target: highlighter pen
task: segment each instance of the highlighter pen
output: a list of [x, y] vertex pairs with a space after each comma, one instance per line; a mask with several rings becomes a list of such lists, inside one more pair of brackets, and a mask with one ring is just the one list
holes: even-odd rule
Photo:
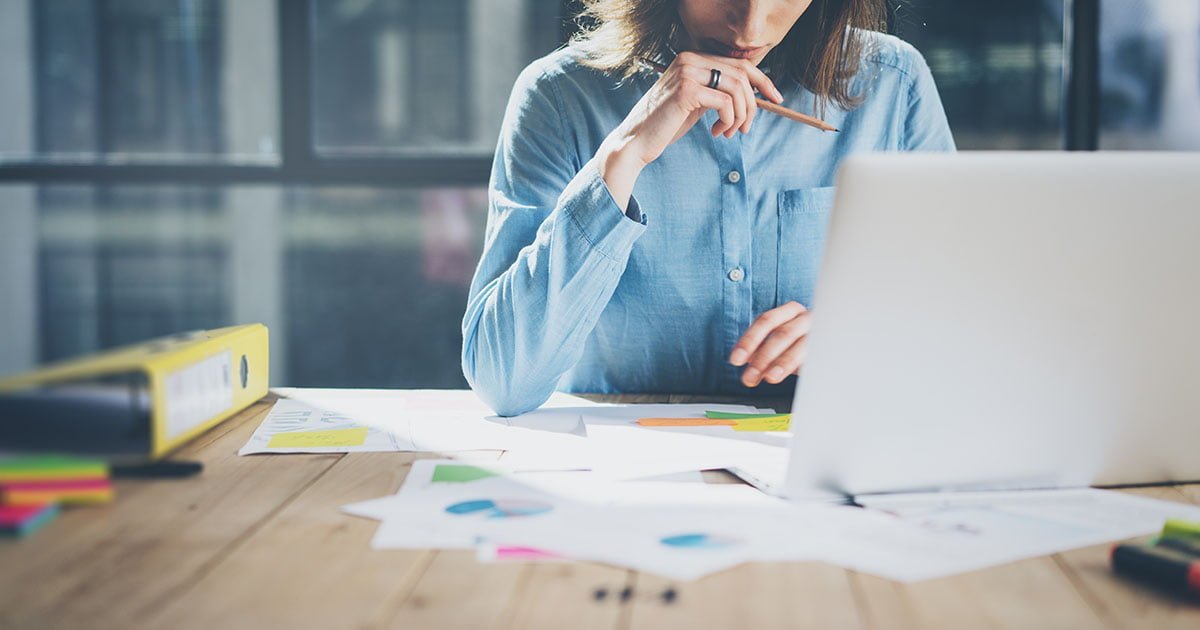
[[1161, 534], [1162, 538], [1171, 538], [1200, 539], [1200, 523], [1193, 522], [1180, 519], [1168, 519], [1164, 524]]
[[1197, 560], [1200, 560], [1200, 542], [1194, 539], [1174, 538], [1159, 538], [1152, 541], [1152, 545], [1159, 547], [1176, 551], [1187, 555]]
[[1132, 544], [1118, 544], [1112, 548], [1111, 561], [1115, 573], [1173, 592], [1183, 594], [1200, 595], [1200, 562], [1192, 559], [1185, 555], [1164, 549]]
[[123, 478], [186, 478], [200, 473], [203, 469], [203, 463], [194, 461], [171, 460], [135, 464], [112, 465], [112, 473], [114, 477]]

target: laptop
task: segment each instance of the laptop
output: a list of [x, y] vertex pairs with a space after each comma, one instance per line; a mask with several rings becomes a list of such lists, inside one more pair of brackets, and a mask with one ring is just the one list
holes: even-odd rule
[[841, 169], [814, 301], [810, 348], [793, 402], [793, 445], [783, 494], [798, 498], [818, 489], [850, 494], [979, 489], [1019, 489], [1146, 484], [1200, 479], [1200, 155], [1113, 153], [971, 153], [965, 154], [874, 154], [850, 158]]

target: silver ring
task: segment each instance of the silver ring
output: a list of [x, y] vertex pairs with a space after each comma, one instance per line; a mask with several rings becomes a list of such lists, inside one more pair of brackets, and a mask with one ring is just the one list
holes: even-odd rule
[[711, 69], [710, 80], [707, 86], [711, 89], [718, 89], [720, 83], [721, 75], [720, 70], [713, 68], [715, 69]]

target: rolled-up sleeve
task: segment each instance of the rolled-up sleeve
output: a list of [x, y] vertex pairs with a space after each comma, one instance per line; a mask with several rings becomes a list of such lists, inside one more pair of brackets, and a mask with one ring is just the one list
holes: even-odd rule
[[553, 85], [554, 78], [535, 65], [526, 69], [516, 83], [505, 115], [489, 185], [489, 209], [484, 249], [472, 283], [463, 324], [462, 364], [465, 377], [479, 396], [501, 415], [514, 415], [537, 408], [552, 394], [560, 378], [579, 360], [587, 339], [621, 279], [633, 245], [647, 227], [617, 206], [590, 155], [580, 156], [568, 132], [561, 100]]

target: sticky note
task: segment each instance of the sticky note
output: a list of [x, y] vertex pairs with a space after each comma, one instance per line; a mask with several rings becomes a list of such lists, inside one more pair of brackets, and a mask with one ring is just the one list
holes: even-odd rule
[[72, 504], [92, 504], [108, 502], [113, 499], [114, 491], [111, 482], [106, 479], [84, 479], [82, 480], [43, 480], [37, 481], [0, 483], [0, 503], [16, 506], [43, 505], [49, 503]]
[[21, 537], [32, 533], [53, 519], [58, 513], [58, 506], [54, 504], [43, 504], [45, 505], [21, 506], [10, 506], [0, 505], [0, 535]]
[[706, 417], [716, 419], [752, 419], [767, 418], [790, 417], [790, 414], [766, 413], [739, 413], [715, 411], [706, 411]]
[[[790, 431], [790, 414], [737, 414], [710, 411], [707, 418], [642, 418], [637, 421], [637, 425], [652, 427], [688, 427], [729, 426], [736, 431], [751, 432], [782, 431]], [[722, 417], [712, 417], [718, 415]]]
[[102, 479], [108, 477], [108, 467], [106, 461], [93, 459], [85, 459], [63, 456], [16, 456], [0, 458], [0, 482], [59, 479]]
[[298, 448], [321, 447], [339, 447], [360, 446], [364, 444], [369, 430], [368, 426], [355, 428], [312, 431], [275, 433], [267, 444], [268, 448]]
[[636, 421], [639, 426], [664, 427], [692, 427], [715, 426], [736, 426], [737, 420], [727, 419], [699, 418], [643, 418]]
[[498, 473], [482, 468], [476, 466], [466, 465], [440, 464], [435, 467], [432, 478], [432, 482], [437, 483], [458, 483], [469, 482], [490, 477], [498, 476]]
[[783, 431], [790, 431], [790, 415], [778, 416], [740, 420], [733, 427], [735, 431], [752, 432]]

